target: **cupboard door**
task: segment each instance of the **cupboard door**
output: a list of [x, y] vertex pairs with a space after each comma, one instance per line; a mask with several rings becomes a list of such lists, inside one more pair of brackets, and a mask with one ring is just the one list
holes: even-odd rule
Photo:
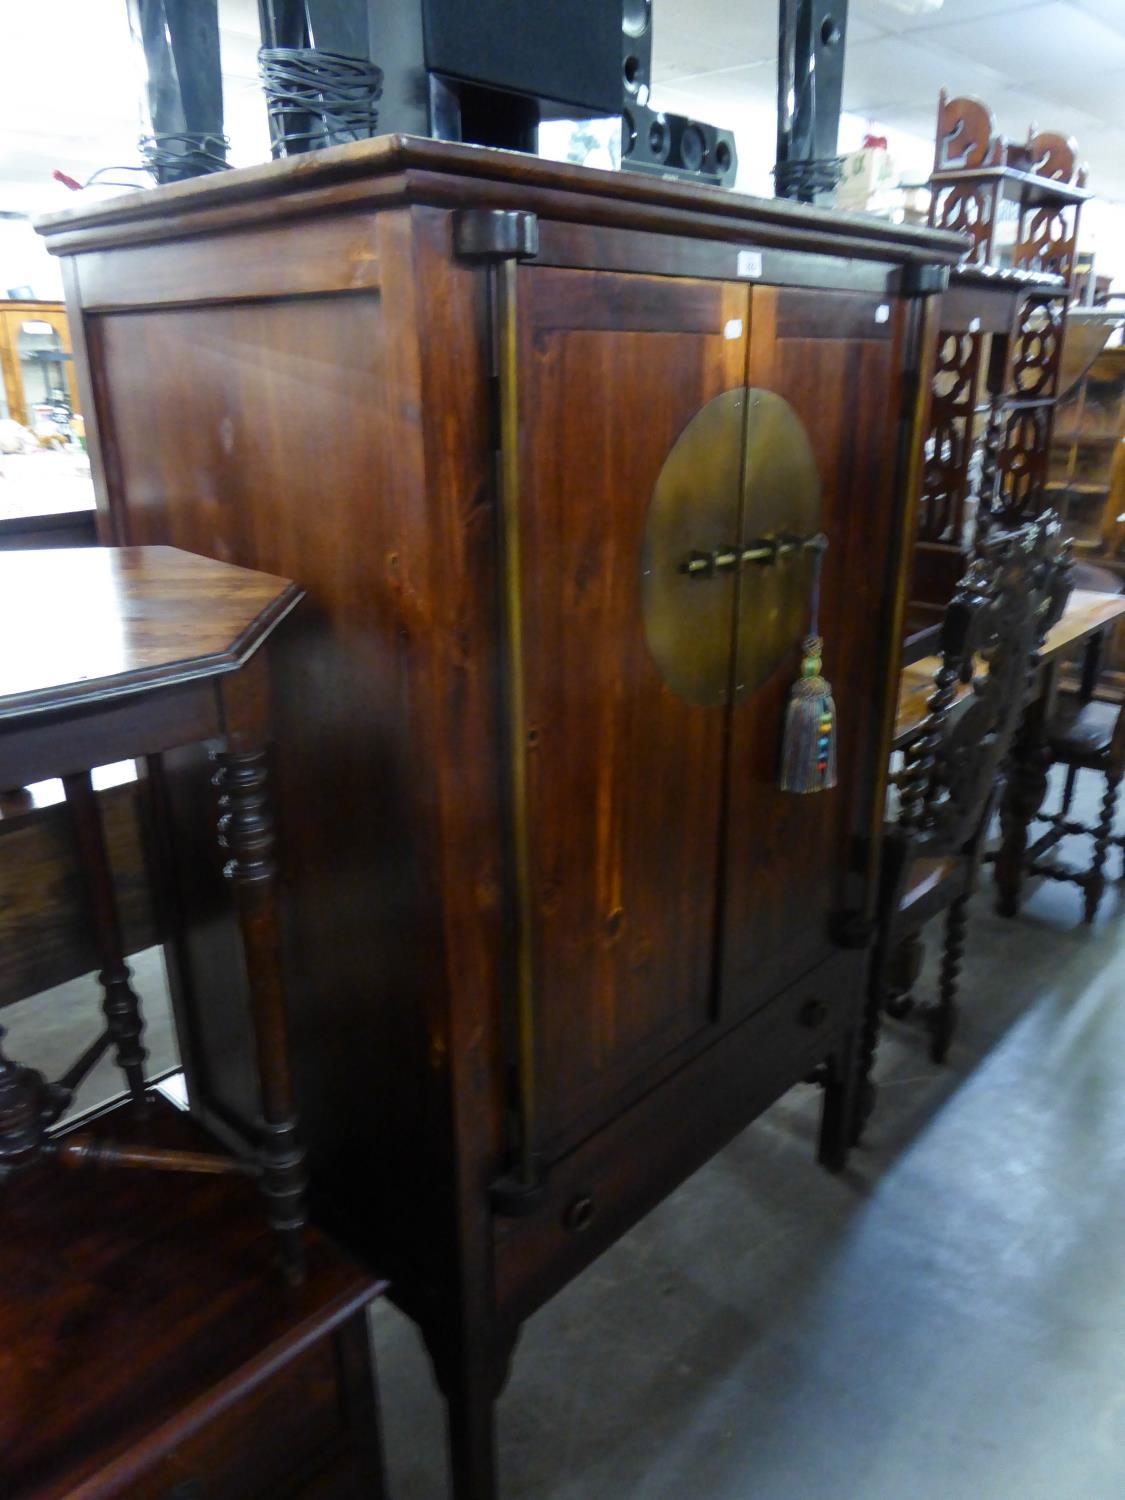
[[[524, 266], [518, 276], [519, 531], [530, 928], [538, 1138], [548, 1159], [607, 1118], [643, 1085], [645, 1072], [708, 1025], [712, 1017], [725, 708], [691, 703], [668, 688], [646, 643], [642, 595], [646, 520], [656, 480], [679, 435], [707, 401], [744, 382], [749, 295], [745, 288], [704, 281]], [[700, 480], [698, 546], [727, 546], [737, 524], [738, 454], [727, 474]], [[734, 579], [715, 579], [699, 597], [733, 626]]]
[[[747, 384], [784, 397], [805, 427], [821, 481], [821, 527], [830, 541], [823, 562], [820, 632], [824, 640], [824, 674], [834, 689], [837, 711], [838, 785], [810, 796], [782, 793], [777, 782], [786, 699], [799, 669], [801, 628], [771, 675], [732, 709], [726, 835], [720, 1005], [725, 1017], [754, 1009], [833, 952], [830, 924], [836, 915], [859, 904], [862, 865], [861, 838], [868, 824], [877, 740], [889, 586], [897, 405], [901, 356], [901, 304], [866, 294], [800, 289], [754, 289]], [[739, 658], [750, 656], [761, 618], [755, 611], [754, 574], [745, 571], [737, 630]], [[742, 546], [756, 534], [752, 482], [747, 485]]]

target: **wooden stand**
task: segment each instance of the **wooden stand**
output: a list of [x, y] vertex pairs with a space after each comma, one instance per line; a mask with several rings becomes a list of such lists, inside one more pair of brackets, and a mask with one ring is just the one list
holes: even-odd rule
[[[915, 631], [938, 623], [966, 564], [974, 525], [1014, 528], [1043, 509], [1055, 402], [1059, 393], [1067, 310], [1075, 268], [1081, 204], [1090, 196], [1071, 140], [1042, 131], [1020, 146], [1000, 139], [988, 109], [976, 99], [946, 97], [939, 99], [935, 161], [931, 179], [930, 224], [969, 235], [970, 245], [944, 299], [932, 376], [932, 399], [907, 626]], [[981, 451], [980, 473], [973, 475], [970, 462], [979, 443]]]

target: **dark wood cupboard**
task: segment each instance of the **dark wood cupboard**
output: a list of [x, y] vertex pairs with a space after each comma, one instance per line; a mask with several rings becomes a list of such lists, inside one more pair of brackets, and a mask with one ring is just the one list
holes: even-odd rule
[[[842, 1161], [862, 1004], [903, 604], [901, 584], [928, 386], [936, 296], [959, 239], [652, 179], [566, 167], [492, 151], [391, 138], [95, 205], [42, 226], [65, 266], [106, 541], [170, 543], [299, 579], [308, 599], [277, 666], [286, 948], [297, 1074], [317, 1212], [392, 1279], [393, 1294], [420, 1322], [449, 1402], [456, 1488], [463, 1500], [494, 1494], [491, 1407], [522, 1319], [781, 1093], [811, 1075], [826, 1084], [822, 1159]], [[226, 980], [232, 1019], [188, 1037], [184, 1054], [195, 1111], [218, 1125], [248, 1109], [252, 1076], [235, 1020], [239, 974], [208, 883], [191, 857], [204, 764], [185, 756], [168, 781], [182, 875], [172, 948], [184, 1015], [196, 984]], [[838, 785], [816, 796], [781, 793], [777, 777], [785, 703], [799, 665], [813, 573], [804, 545], [825, 534], [820, 624], [838, 709]]]

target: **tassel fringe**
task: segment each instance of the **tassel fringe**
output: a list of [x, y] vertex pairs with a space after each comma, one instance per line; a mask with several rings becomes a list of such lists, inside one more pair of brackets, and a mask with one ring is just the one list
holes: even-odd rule
[[836, 711], [830, 685], [821, 674], [823, 643], [819, 637], [809, 636], [804, 640], [801, 674], [791, 690], [786, 712], [781, 761], [780, 786], [783, 791], [806, 795], [836, 786]]

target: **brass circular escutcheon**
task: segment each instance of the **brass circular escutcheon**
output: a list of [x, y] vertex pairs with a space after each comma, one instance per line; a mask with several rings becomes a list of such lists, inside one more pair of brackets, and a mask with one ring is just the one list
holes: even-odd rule
[[789, 536], [807, 538], [819, 530], [820, 479], [806, 429], [790, 404], [777, 394], [760, 388], [736, 388], [711, 399], [688, 423], [666, 458], [650, 501], [642, 550], [642, 603], [646, 643], [666, 683], [676, 694], [696, 704], [716, 705], [747, 698], [796, 652], [807, 627], [814, 559], [810, 551], [794, 550], [767, 563], [745, 562], [700, 577], [683, 571], [691, 555], [739, 551], [767, 539]]

